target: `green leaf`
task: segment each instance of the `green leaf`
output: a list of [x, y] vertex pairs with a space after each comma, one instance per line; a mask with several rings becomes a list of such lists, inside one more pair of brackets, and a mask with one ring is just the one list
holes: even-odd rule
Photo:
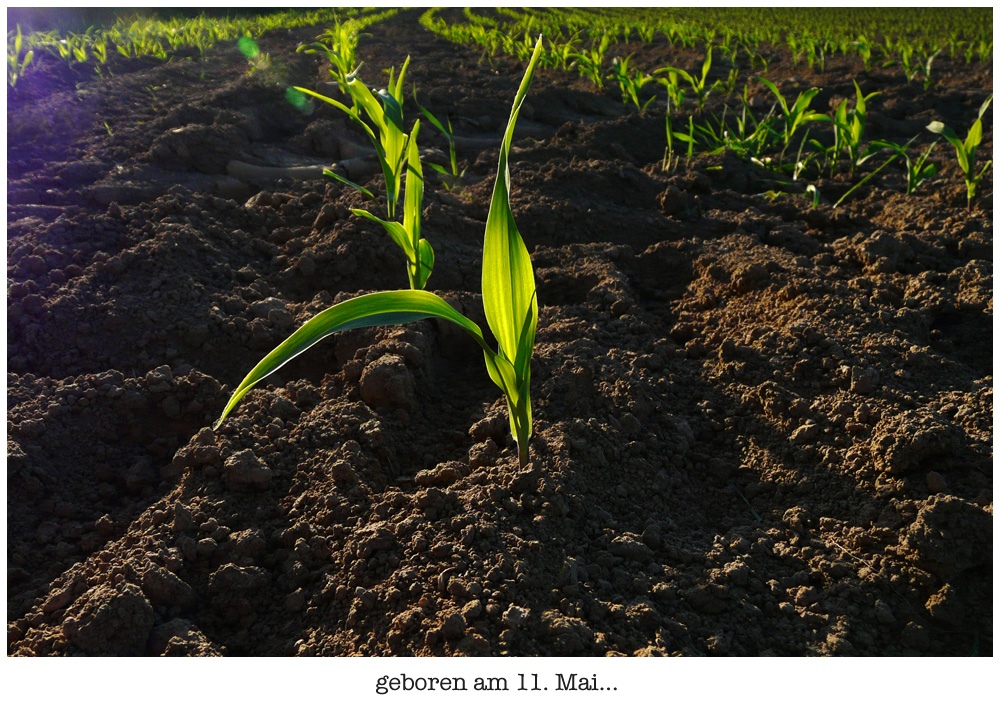
[[991, 103], [993, 99], [992, 93], [983, 103], [980, 108], [978, 112], [978, 118], [982, 118], [983, 115]]
[[362, 209], [350, 209], [356, 216], [360, 216], [381, 224], [390, 236], [404, 252], [410, 262], [415, 260], [414, 248], [403, 225], [397, 222], [383, 220], [367, 211]]
[[980, 145], [982, 138], [982, 121], [977, 119], [971, 127], [964, 143], [964, 145], [966, 152], [971, 154]]
[[423, 197], [424, 181], [417, 143], [417, 137], [420, 126], [419, 119], [414, 125], [410, 133], [407, 157], [406, 188], [404, 202], [404, 218], [403, 225], [414, 249], [420, 240], [421, 230], [421, 214]]
[[762, 77], [757, 77], [777, 98], [784, 114], [788, 115], [789, 111], [786, 102], [775, 85], [767, 79]]
[[376, 200], [375, 196], [366, 188], [336, 173], [329, 169], [325, 169], [322, 174], [329, 178], [336, 180], [357, 190], [375, 202]]
[[959, 139], [951, 128], [939, 121], [933, 121], [925, 127], [930, 131], [939, 134], [946, 138], [950, 143]]
[[434, 126], [439, 131], [450, 139], [452, 135], [451, 131], [445, 128], [441, 122], [427, 109], [418, 103], [416, 97], [416, 89], [414, 88], [413, 96], [418, 108], [421, 112]]
[[400, 131], [404, 129], [402, 108], [399, 101], [389, 92], [384, 89], [378, 90], [378, 95], [383, 104], [383, 115], [388, 120]]
[[418, 248], [419, 278], [415, 280], [415, 288], [421, 289], [425, 288], [429, 276], [433, 270], [435, 259], [433, 250], [429, 242], [425, 239], [419, 239]]
[[540, 56], [541, 41], [536, 46], [515, 99], [501, 147], [497, 175], [486, 226], [484, 245], [482, 284], [485, 314], [503, 355], [509, 358], [515, 357], [526, 315], [530, 308], [537, 317], [537, 309], [533, 297], [535, 289], [533, 273], [528, 252], [515, 224], [509, 201], [510, 181], [508, 159], [515, 124]]
[[432, 317], [442, 318], [461, 326], [483, 347], [489, 369], [494, 354], [483, 338], [481, 329], [438, 296], [423, 290], [400, 290], [363, 295], [332, 306], [312, 318], [259, 362], [244, 379], [231, 397], [215, 427], [219, 427], [228, 415], [248, 391], [264, 378], [278, 370], [289, 361], [333, 333], [364, 327], [402, 324]]

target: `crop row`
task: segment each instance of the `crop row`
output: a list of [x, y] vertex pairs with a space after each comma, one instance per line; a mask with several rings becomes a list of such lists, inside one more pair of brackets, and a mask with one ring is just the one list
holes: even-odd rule
[[[493, 61], [496, 53], [526, 59], [534, 43], [531, 33], [539, 27], [548, 32], [540, 60], [541, 67], [577, 72], [602, 90], [608, 80], [617, 84], [623, 102], [643, 113], [659, 95], [664, 98], [665, 130], [664, 170], [674, 169], [682, 157], [690, 162], [695, 152], [711, 155], [728, 153], [778, 173], [774, 193], [803, 191], [818, 205], [821, 195], [811, 180], [845, 171], [852, 185], [837, 201], [835, 206], [896, 160], [904, 166], [907, 194], [911, 194], [939, 170], [929, 159], [935, 144], [914, 153], [919, 135], [902, 144], [867, 136], [868, 102], [879, 93], [864, 94], [855, 82], [855, 99], [841, 101], [828, 116], [809, 108], [820, 89], [811, 88], [787, 99], [767, 77], [767, 61], [761, 50], [762, 42], [783, 42], [799, 50], [811, 40], [808, 33], [827, 29], [822, 46], [835, 46], [842, 54], [857, 53], [868, 66], [874, 49], [863, 36], [829, 24], [834, 18], [853, 19], [852, 27], [893, 29], [897, 34], [877, 35], [885, 58], [899, 51], [906, 59], [900, 62], [909, 80], [921, 79], [925, 90], [932, 85], [931, 67], [940, 50], [935, 48], [915, 69], [910, 64], [915, 47], [927, 47], [929, 39], [915, 37], [913, 21], [926, 21], [932, 33], [950, 37], [955, 46], [985, 46], [982, 56], [992, 56], [992, 40], [961, 39], [976, 30], [948, 25], [955, 19], [944, 13], [889, 10], [855, 10], [848, 13], [705, 8], [685, 11], [649, 10], [598, 11], [594, 10], [499, 10], [489, 15], [466, 8], [461, 21], [449, 22], [434, 8], [421, 16], [422, 25], [452, 41], [482, 47], [482, 61]], [[632, 62], [633, 55], [611, 58], [611, 51], [619, 42], [652, 42], [657, 35], [696, 50], [700, 42], [706, 53], [696, 70], [664, 65], [647, 73]], [[976, 166], [976, 150], [982, 140], [984, 114], [992, 97], [986, 98], [963, 140], [941, 122], [932, 122], [927, 129], [946, 138], [953, 145], [967, 190], [967, 205], [971, 208], [977, 188], [990, 164]], [[750, 68], [736, 111], [727, 104], [720, 116], [704, 112], [710, 94], [725, 93], [731, 100], [740, 78], [738, 57]], [[748, 98], [753, 84], [765, 85], [775, 99], [769, 110], [753, 111]], [[782, 12], [786, 21], [809, 16], [813, 24], [804, 23], [795, 34], [781, 28]], [[728, 28], [734, 21], [753, 19], [765, 26], [738, 33]], [[710, 80], [714, 56], [720, 57], [726, 79]], [[878, 156], [885, 161], [859, 180], [859, 168]], [[719, 25], [709, 28], [693, 19], [717, 18]], [[690, 102], [691, 114], [679, 113]]]
[[930, 58], [942, 55], [970, 63], [992, 63], [992, 10], [983, 8], [703, 8], [527, 9], [521, 10], [499, 9], [492, 13], [465, 9], [462, 22], [445, 20], [437, 8], [428, 9], [420, 19], [424, 26], [458, 43], [482, 45], [491, 56], [498, 50], [524, 58], [538, 33], [548, 38], [550, 52], [567, 44], [594, 44], [607, 36], [612, 44], [662, 40], [685, 47], [714, 46], [730, 56], [745, 51], [752, 63], [763, 62], [763, 49], [788, 49], [795, 63], [807, 62], [809, 66], [822, 71], [827, 60], [837, 54], [859, 57], [867, 70], [877, 66], [900, 66], [910, 75]]
[[203, 54], [206, 50], [220, 42], [229, 42], [246, 37], [258, 37], [268, 31], [343, 21], [353, 23], [354, 32], [396, 14], [398, 10], [375, 11], [358, 8], [335, 8], [337, 9], [292, 10], [246, 17], [220, 18], [201, 15], [194, 18], [178, 18], [163, 20], [156, 17], [127, 18], [122, 16], [108, 29], [91, 28], [81, 33], [50, 31], [23, 35], [19, 26], [7, 34], [8, 86], [12, 88], [30, 67], [37, 64], [40, 54], [49, 54], [70, 65], [91, 64], [101, 68], [116, 56], [133, 59], [145, 57], [166, 60]]

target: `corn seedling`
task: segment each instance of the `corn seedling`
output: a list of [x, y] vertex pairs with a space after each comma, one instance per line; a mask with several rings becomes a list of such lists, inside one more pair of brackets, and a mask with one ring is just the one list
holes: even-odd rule
[[[352, 209], [352, 213], [380, 224], [406, 254], [408, 278], [412, 289], [423, 289], [434, 266], [434, 253], [429, 243], [420, 236], [420, 219], [423, 195], [423, 173], [416, 141], [419, 124], [418, 120], [409, 135], [403, 132], [402, 85], [409, 59], [407, 58], [397, 79], [391, 70], [387, 88], [378, 92], [381, 103], [375, 99], [371, 92], [357, 77], [349, 76], [345, 87], [356, 103], [351, 109], [337, 101], [300, 87], [296, 89], [331, 104], [344, 112], [364, 129], [376, 150], [386, 184], [386, 219], [381, 218], [364, 209]], [[369, 190], [330, 170], [324, 170], [324, 175], [352, 187], [373, 201], [378, 201]], [[406, 188], [402, 222], [396, 221], [404, 161], [406, 166]], [[376, 127], [379, 136], [361, 119], [359, 105]]]
[[820, 193], [817, 187], [813, 184], [809, 184], [805, 189], [806, 194], [808, 194], [811, 198], [811, 205], [813, 209], [819, 208], [818, 207], [820, 199]]
[[927, 162], [930, 154], [939, 141], [935, 141], [914, 159], [907, 150], [917, 137], [914, 137], [905, 144], [901, 145], [886, 141], [873, 141], [873, 146], [891, 150], [904, 159], [907, 179], [906, 195], [910, 195], [926, 181], [937, 173], [939, 169], [937, 164]]
[[872, 45], [864, 35], [860, 35], [856, 41], [851, 43], [851, 45], [862, 59], [866, 72], [871, 70], [873, 54], [872, 49]]
[[814, 87], [800, 93], [790, 108], [776, 86], [770, 81], [761, 77], [757, 77], [777, 97], [779, 106], [784, 117], [784, 122], [782, 138], [783, 142], [782, 156], [790, 144], [797, 130], [805, 123], [819, 121], [830, 121], [829, 117], [809, 109], [810, 102], [819, 92], [818, 88]]
[[[333, 99], [301, 87], [295, 89], [329, 104], [342, 111], [365, 131], [374, 146], [385, 180], [386, 198], [386, 215], [389, 220], [395, 219], [402, 177], [402, 170], [405, 158], [407, 137], [403, 129], [402, 96], [402, 86], [409, 60], [407, 56], [397, 79], [394, 74], [394, 70], [390, 72], [387, 89], [378, 90], [378, 101], [371, 90], [356, 76], [357, 71], [346, 76], [345, 88], [355, 104], [351, 107]], [[370, 191], [327, 169], [324, 174], [361, 192], [370, 199], [375, 199]], [[362, 120], [361, 111], [371, 120], [375, 127], [375, 131]]]
[[925, 57], [920, 66], [923, 74], [923, 87], [926, 92], [932, 86], [931, 71], [933, 63], [936, 57], [941, 53], [942, 49], [939, 49]]
[[532, 420], [530, 398], [530, 361], [533, 353], [538, 316], [538, 310], [533, 271], [527, 249], [515, 225], [509, 200], [510, 180], [508, 159], [515, 124], [541, 53], [542, 45], [540, 36], [514, 101], [500, 151], [498, 171], [485, 230], [483, 262], [483, 299], [486, 318], [498, 344], [496, 352], [487, 344], [479, 327], [435, 294], [417, 290], [379, 292], [353, 298], [328, 308], [308, 321], [253, 368], [232, 395], [217, 424], [216, 429], [252, 387], [296, 356], [333, 333], [361, 327], [402, 324], [433, 317], [441, 318], [459, 325], [482, 347], [489, 376], [506, 396], [511, 430], [518, 447], [519, 466], [528, 465]]
[[690, 169], [690, 164], [693, 157], [694, 147], [697, 141], [695, 136], [696, 132], [692, 116], [689, 116], [688, 123], [688, 134], [677, 131], [673, 131], [673, 137], [687, 144], [685, 169]]
[[663, 172], [673, 171], [676, 167], [679, 161], [679, 156], [675, 158], [673, 143], [674, 133], [672, 129], [672, 121], [670, 111], [669, 98], [665, 117], [666, 139], [666, 145], [661, 168]]
[[873, 153], [872, 149], [862, 150], [861, 145], [865, 131], [867, 115], [866, 102], [881, 92], [874, 92], [866, 96], [861, 91], [855, 80], [856, 100], [854, 108], [849, 110], [847, 99], [840, 103], [835, 112], [833, 118], [835, 137], [833, 156], [834, 162], [842, 153], [846, 152], [849, 162], [851, 179], [853, 179], [856, 169], [866, 161]]
[[[682, 105], [686, 96], [686, 90], [680, 86], [678, 73], [670, 72], [665, 68], [654, 71], [654, 76], [655, 80], [667, 89], [669, 100], [676, 108]], [[665, 74], [662, 76], [655, 76], [661, 73]]]
[[828, 47], [826, 42], [822, 42], [815, 40], [809, 40], [806, 45], [806, 51], [807, 63], [810, 69], [822, 74], [825, 70], [826, 54]]
[[967, 209], [971, 211], [973, 199], [977, 188], [985, 173], [992, 164], [992, 160], [988, 161], [977, 174], [975, 170], [975, 157], [976, 151], [982, 140], [982, 117], [992, 101], [993, 96], [991, 94], [981, 105], [976, 120], [970, 128], [964, 141], [959, 138], [952, 129], [938, 121], [931, 122], [926, 128], [932, 132], [941, 135], [955, 148], [958, 161], [963, 173], [967, 189]]
[[376, 222], [382, 225], [390, 236], [405, 253], [407, 260], [407, 270], [411, 289], [419, 290], [424, 288], [434, 266], [434, 251], [426, 239], [421, 238], [421, 217], [423, 194], [423, 174], [417, 144], [417, 137], [419, 126], [419, 119], [414, 125], [407, 142], [407, 165], [403, 223], [383, 220], [363, 209], [351, 209], [352, 213]]
[[574, 60], [571, 66], [576, 66], [581, 76], [589, 78], [599, 89], [604, 87], [603, 65], [605, 54], [610, 41], [610, 36], [606, 32], [599, 42], [593, 45], [588, 50], [568, 55]]
[[622, 102], [627, 105], [630, 100], [642, 114], [648, 106], [656, 97], [655, 95], [643, 102], [640, 95], [644, 86], [654, 80], [651, 76], [642, 74], [640, 70], [629, 67], [631, 56], [622, 59], [617, 57], [613, 60], [611, 76], [618, 82], [622, 95]]
[[337, 83], [341, 85], [344, 92], [343, 85], [347, 83], [349, 75], [357, 69], [356, 60], [356, 50], [358, 38], [358, 31], [352, 22], [348, 21], [343, 23], [337, 21], [334, 26], [317, 37], [317, 43], [301, 46], [295, 51], [313, 54], [321, 54], [327, 57], [332, 66], [330, 73]]
[[677, 85], [676, 77], [681, 77], [689, 84], [697, 100], [697, 108], [700, 113], [713, 87], [707, 85], [707, 76], [711, 68], [712, 60], [712, 47], [708, 47], [707, 54], [702, 66], [700, 77], [696, 78], [682, 69], [671, 67], [660, 68], [654, 71], [654, 76], [661, 73], [674, 78], [667, 78], [668, 92], [671, 84]]
[[18, 24], [12, 43], [8, 42], [7, 56], [8, 62], [8, 86], [13, 88], [31, 63], [34, 56], [34, 51], [30, 49], [23, 51], [23, 39], [20, 27]]

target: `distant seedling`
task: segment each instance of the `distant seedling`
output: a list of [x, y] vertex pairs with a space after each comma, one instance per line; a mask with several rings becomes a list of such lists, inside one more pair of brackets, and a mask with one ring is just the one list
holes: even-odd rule
[[943, 136], [955, 148], [958, 161], [963, 173], [967, 189], [967, 208], [970, 212], [977, 188], [985, 173], [992, 164], [992, 160], [987, 161], [979, 172], [975, 173], [975, 153], [982, 140], [982, 117], [992, 101], [993, 96], [991, 94], [980, 107], [977, 118], [969, 130], [964, 141], [960, 140], [953, 130], [939, 121], [932, 122], [926, 127], [930, 131]]
[[[367, 133], [376, 152], [384, 176], [386, 193], [385, 220], [364, 209], [351, 209], [354, 214], [379, 223], [403, 250], [407, 259], [407, 270], [411, 288], [420, 289], [424, 287], [434, 265], [433, 249], [427, 241], [420, 236], [420, 219], [423, 195], [423, 174], [416, 142], [419, 120], [409, 136], [404, 131], [402, 86], [409, 60], [408, 56], [397, 78], [393, 69], [389, 74], [388, 88], [377, 91], [378, 98], [354, 73], [347, 76], [344, 87], [354, 103], [349, 107], [338, 101], [301, 87], [294, 87], [299, 91], [326, 102], [342, 111]], [[368, 189], [331, 170], [325, 170], [323, 175], [341, 182], [360, 192], [372, 201], [377, 202], [375, 195]], [[396, 220], [401, 191], [404, 162], [407, 170], [406, 186], [407, 190], [402, 224]], [[375, 126], [374, 131], [361, 117], [362, 110]]]

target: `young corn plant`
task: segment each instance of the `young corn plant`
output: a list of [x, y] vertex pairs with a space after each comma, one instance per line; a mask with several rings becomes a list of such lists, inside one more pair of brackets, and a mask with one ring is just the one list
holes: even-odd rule
[[762, 77], [757, 78], [777, 97], [779, 106], [784, 117], [782, 157], [789, 146], [797, 130], [808, 122], [823, 121], [830, 121], [829, 117], [809, 109], [812, 99], [819, 93], [819, 89], [814, 87], [800, 93], [790, 108], [776, 86], [770, 81]]
[[358, 39], [357, 29], [351, 21], [340, 22], [336, 21], [334, 26], [317, 37], [317, 42], [311, 45], [304, 45], [297, 48], [297, 52], [325, 55], [331, 63], [332, 67], [330, 72], [335, 81], [342, 85], [347, 83], [349, 75], [357, 69], [356, 60], [356, 50]]
[[[397, 79], [391, 70], [387, 89], [378, 90], [378, 101], [370, 89], [354, 74], [347, 75], [345, 85], [348, 93], [354, 102], [351, 108], [331, 98], [301, 87], [293, 87], [298, 91], [323, 101], [339, 109], [366, 132], [374, 147], [385, 179], [386, 199], [386, 213], [389, 220], [395, 219], [406, 152], [407, 136], [403, 129], [402, 96], [402, 85], [409, 61], [407, 56]], [[340, 181], [357, 190], [374, 201], [374, 195], [366, 189], [329, 170], [323, 173], [333, 179]], [[361, 119], [362, 110], [375, 126], [375, 131]]]
[[8, 86], [14, 88], [18, 80], [25, 72], [27, 68], [32, 62], [34, 55], [34, 51], [30, 49], [22, 53], [23, 38], [20, 27], [18, 24], [15, 35], [12, 42], [8, 41], [7, 55], [8, 63]]
[[679, 162], [679, 156], [675, 157], [673, 144], [674, 132], [672, 128], [672, 120], [671, 115], [670, 100], [668, 99], [667, 109], [665, 115], [666, 144], [663, 158], [661, 166], [662, 171], [667, 172], [671, 172], [676, 169]]
[[594, 44], [588, 50], [572, 53], [568, 55], [574, 60], [571, 66], [575, 65], [581, 75], [590, 79], [599, 89], [603, 89], [604, 83], [603, 66], [605, 54], [610, 42], [610, 36], [605, 32], [599, 43]]
[[514, 101], [500, 151], [498, 171], [487, 220], [484, 241], [482, 289], [486, 318], [497, 341], [496, 351], [487, 343], [480, 328], [434, 293], [417, 290], [389, 291], [363, 295], [337, 304], [313, 317], [257, 364], [239, 385], [225, 407], [216, 427], [220, 425], [248, 391], [264, 378], [324, 338], [334, 333], [361, 327], [402, 324], [433, 317], [441, 318], [459, 325], [482, 347], [488, 375], [506, 396], [512, 434], [517, 444], [520, 468], [528, 465], [532, 418], [530, 396], [530, 362], [534, 347], [538, 316], [538, 310], [533, 271], [527, 249], [515, 224], [509, 200], [510, 188], [509, 155], [515, 124], [541, 53], [542, 43], [539, 37]]
[[852, 180], [858, 167], [864, 163], [875, 151], [874, 149], [863, 150], [861, 146], [865, 131], [867, 116], [866, 102], [881, 92], [874, 92], [866, 96], [861, 91], [855, 80], [856, 98], [855, 108], [848, 110], [848, 100], [842, 101], [835, 111], [833, 119], [835, 138], [833, 155], [834, 165], [836, 160], [842, 153], [847, 152], [850, 168], [850, 176]]
[[414, 125], [407, 142], [407, 167], [402, 222], [383, 220], [364, 209], [351, 209], [352, 213], [380, 224], [406, 255], [408, 276], [411, 289], [419, 290], [424, 288], [434, 266], [434, 252], [429, 242], [421, 237], [421, 217], [423, 194], [423, 174], [417, 144], [419, 125], [419, 119]]
[[[320, 99], [340, 109], [363, 128], [370, 138], [381, 166], [386, 185], [385, 220], [364, 209], [352, 209], [352, 213], [380, 224], [403, 251], [407, 259], [407, 271], [411, 289], [423, 289], [434, 266], [434, 253], [429, 243], [420, 236], [420, 218], [423, 194], [423, 174], [416, 141], [419, 124], [418, 120], [408, 136], [403, 130], [402, 97], [402, 85], [409, 59], [407, 58], [397, 79], [391, 70], [387, 89], [378, 92], [381, 103], [375, 99], [370, 90], [356, 77], [349, 77], [345, 88], [356, 103], [350, 108], [335, 100], [300, 87], [294, 87], [299, 91]], [[371, 191], [330, 170], [325, 170], [324, 175], [348, 185], [360, 192], [372, 201], [378, 202]], [[406, 166], [406, 190], [402, 222], [397, 221], [398, 206], [404, 162]], [[362, 109], [377, 128], [378, 135], [359, 117]]]
[[984, 175], [991, 165], [993, 160], [987, 161], [980, 171], [976, 173], [975, 157], [976, 151], [982, 140], [982, 117], [992, 101], [994, 96], [990, 95], [981, 106], [976, 120], [970, 128], [964, 141], [959, 138], [952, 129], [937, 120], [927, 126], [928, 130], [945, 138], [955, 148], [959, 165], [962, 170], [967, 189], [967, 210], [971, 211], [976, 190]]
[[[680, 86], [678, 73], [670, 72], [667, 67], [654, 71], [654, 76], [655, 80], [667, 89], [669, 101], [676, 107], [681, 107], [686, 96], [686, 90]], [[664, 76], [655, 76], [663, 72]]]
[[713, 87], [707, 84], [707, 76], [711, 68], [712, 60], [712, 47], [708, 47], [707, 54], [702, 66], [700, 77], [697, 78], [682, 69], [671, 67], [660, 68], [654, 71], [654, 75], [664, 73], [673, 78], [668, 78], [666, 84], [669, 92], [671, 84], [677, 85], [676, 77], [681, 77], [689, 84], [697, 100], [697, 109], [700, 114]]
[[907, 150], [916, 139], [915, 137], [902, 145], [883, 140], [873, 141], [873, 146], [888, 149], [904, 159], [907, 179], [906, 195], [910, 195], [924, 183], [938, 172], [939, 168], [937, 164], [927, 162], [930, 154], [939, 141], [935, 141], [914, 159]]
[[631, 101], [642, 114], [648, 106], [657, 96], [652, 96], [643, 102], [641, 96], [643, 87], [654, 80], [652, 76], [642, 74], [641, 70], [630, 67], [631, 55], [623, 59], [617, 57], [613, 60], [611, 76], [618, 82], [622, 95], [622, 102], [627, 105]]

